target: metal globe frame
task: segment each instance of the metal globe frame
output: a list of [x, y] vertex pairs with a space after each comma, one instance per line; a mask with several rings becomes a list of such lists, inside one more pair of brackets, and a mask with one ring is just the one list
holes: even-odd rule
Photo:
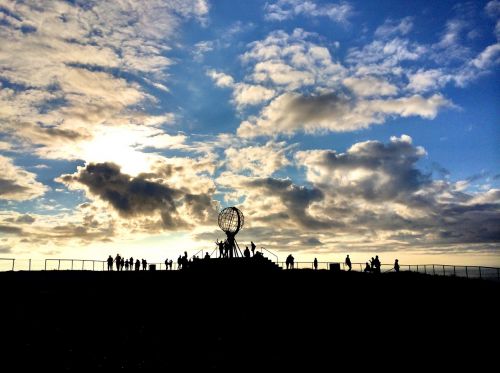
[[227, 207], [222, 210], [219, 214], [218, 219], [218, 224], [221, 229], [225, 232], [227, 237], [226, 242], [228, 246], [229, 250], [228, 256], [231, 258], [234, 257], [243, 256], [243, 255], [235, 238], [236, 234], [243, 228], [244, 222], [244, 216], [242, 212], [235, 207]]

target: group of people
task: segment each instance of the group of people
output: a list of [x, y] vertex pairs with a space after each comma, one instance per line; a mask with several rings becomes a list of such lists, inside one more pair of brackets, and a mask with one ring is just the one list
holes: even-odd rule
[[[223, 241], [216, 240], [215, 244], [217, 245], [219, 253], [219, 258], [232, 258], [235, 256], [236, 244], [234, 238], [228, 237], [229, 238]], [[252, 240], [250, 244], [251, 248], [250, 250], [247, 245], [242, 255], [246, 258], [254, 257], [256, 254], [255, 252], [256, 246]]]
[[117, 254], [114, 259], [110, 254], [107, 260], [107, 265], [108, 271], [113, 271], [113, 264], [115, 264], [117, 271], [123, 271], [124, 269], [127, 271], [131, 271], [135, 269], [135, 271], [140, 271], [142, 263], [142, 270], [147, 270], [147, 261], [144, 259], [140, 259], [142, 260], [136, 259], [134, 263], [134, 258], [126, 259]]
[[[363, 272], [376, 273], [381, 273], [381, 263], [377, 254], [374, 259], [373, 256], [368, 263], [367, 261]], [[344, 262], [345, 266], [348, 268], [347, 271], [352, 271], [352, 263], [349, 255], [347, 255]], [[398, 259], [395, 259], [394, 265], [392, 269], [396, 272], [399, 272], [400, 267]], [[313, 265], [316, 271], [318, 267], [318, 263], [317, 258], [314, 258]], [[288, 263], [287, 266], [288, 269]]]
[[[117, 271], [130, 270], [140, 271], [142, 266], [142, 270], [147, 270], [147, 261], [144, 259], [136, 259], [135, 262], [133, 257], [125, 259], [118, 254], [113, 258], [110, 254], [107, 260], [108, 271], [113, 271], [113, 264], [115, 264]], [[364, 272], [373, 273], [381, 273], [381, 263], [378, 254], [367, 262], [365, 264]], [[228, 241], [217, 241], [216, 241], [219, 251], [219, 258], [226, 258], [234, 256], [233, 251], [229, 246]], [[247, 245], [242, 255], [246, 258], [253, 257], [262, 254], [259, 252], [255, 252], [256, 246], [251, 240], [251, 250]], [[177, 269], [187, 268], [189, 262], [186, 250], [183, 256], [179, 255], [177, 262]], [[289, 254], [286, 259], [286, 269], [294, 269], [295, 264], [293, 254]], [[345, 259], [344, 263], [348, 271], [352, 271], [352, 263], [348, 254]], [[166, 270], [172, 270], [173, 262], [172, 260], [166, 259], [164, 263]], [[400, 266], [397, 258], [391, 271], [399, 272]], [[318, 262], [317, 258], [314, 258], [313, 265], [314, 270], [318, 270]], [[210, 256], [207, 251], [204, 259], [210, 259]]]

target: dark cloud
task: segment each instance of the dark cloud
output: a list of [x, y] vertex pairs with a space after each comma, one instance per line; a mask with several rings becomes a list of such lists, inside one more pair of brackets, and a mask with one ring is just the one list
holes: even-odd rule
[[[416, 163], [425, 153], [421, 148], [413, 146], [409, 140], [393, 138], [390, 143], [386, 144], [376, 141], [369, 141], [357, 144], [350, 148], [348, 152], [339, 154], [334, 151], [324, 151], [314, 162], [315, 167], [324, 168], [323, 173], [333, 174], [335, 188], [331, 189], [331, 193], [338, 193], [344, 196], [351, 195], [357, 195], [367, 200], [391, 200], [401, 195], [406, 195], [418, 190], [431, 182], [431, 174], [424, 173], [416, 167]], [[342, 183], [347, 179], [349, 183]], [[361, 175], [357, 177], [354, 173]]]
[[16, 222], [21, 223], [31, 224], [31, 223], [35, 222], [36, 219], [32, 217], [32, 216], [28, 214], [26, 214], [19, 216], [16, 220]]
[[19, 235], [23, 232], [21, 228], [13, 226], [4, 225], [0, 225], [0, 233], [9, 234]]
[[[164, 228], [173, 230], [187, 228], [191, 225], [186, 218], [190, 218], [201, 223], [211, 219], [215, 221], [216, 208], [209, 194], [194, 194], [185, 189], [173, 188], [162, 182], [148, 180], [147, 178], [156, 178], [166, 175], [151, 174], [142, 174], [136, 177], [122, 173], [118, 165], [111, 163], [91, 163], [74, 175], [63, 175], [59, 180], [67, 184], [78, 183], [86, 186], [91, 194], [109, 202], [114, 209], [123, 217], [127, 218], [159, 214], [162, 220]], [[188, 216], [180, 216], [179, 211], [180, 206], [184, 207]], [[169, 169], [169, 173], [174, 172]]]
[[110, 203], [122, 216], [131, 216], [139, 214], [149, 214], [162, 207], [175, 211], [174, 199], [179, 196], [180, 192], [158, 183], [148, 181], [139, 177], [133, 178], [126, 174], [121, 173], [119, 165], [111, 163], [100, 163], [98, 164], [90, 164], [76, 175], [64, 175], [61, 179], [65, 182], [78, 182], [88, 187], [91, 193]]
[[8, 218], [4, 219], [5, 222], [14, 223], [19, 223], [32, 224], [36, 219], [31, 216], [32, 215], [26, 214], [25, 215], [21, 215], [16, 218]]
[[16, 182], [16, 180], [0, 178], [0, 196], [13, 194], [22, 193], [29, 190], [29, 188], [21, 185]]
[[290, 179], [278, 179], [270, 177], [266, 178], [256, 178], [252, 179], [246, 183], [246, 187], [262, 189], [268, 195], [278, 196], [287, 209], [287, 214], [291, 220], [297, 223], [304, 228], [315, 229], [319, 229], [328, 226], [327, 222], [320, 221], [311, 216], [307, 210], [313, 202], [317, 202], [323, 200], [324, 196], [323, 192], [317, 188], [309, 188], [293, 184]]

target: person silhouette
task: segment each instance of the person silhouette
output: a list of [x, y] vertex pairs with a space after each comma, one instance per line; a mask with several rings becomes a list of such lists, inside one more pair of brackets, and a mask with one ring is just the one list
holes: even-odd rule
[[115, 258], [115, 263], [117, 271], [120, 271], [121, 261], [121, 257], [118, 253]]
[[394, 268], [395, 272], [399, 272], [400, 267], [398, 261], [398, 259], [395, 259]]
[[113, 269], [113, 259], [111, 255], [110, 254], [107, 260], [108, 270], [108, 271], [112, 271]]
[[218, 241], [217, 239], [216, 244], [218, 246], [219, 252], [219, 258], [225, 257], [224, 256], [224, 243], [221, 239], [221, 241]]
[[377, 254], [374, 260], [373, 266], [374, 268], [374, 272], [379, 273], [381, 272], [381, 263], [378, 257], [378, 255]]
[[252, 242], [254, 241], [251, 241], [251, 252], [253, 257], [255, 254], [256, 245]]
[[139, 271], [140, 270], [140, 266], [141, 264], [138, 258], [135, 262], [135, 271]]
[[131, 256], [129, 260], [130, 270], [133, 270], [134, 262], [133, 256], [132, 258]]
[[314, 263], [313, 261], [314, 269], [315, 270], [317, 270], [318, 266], [318, 263], [317, 258], [314, 258]]
[[204, 258], [204, 259], [208, 259], [206, 260], [210, 259], [210, 254], [207, 252], [206, 251]]
[[352, 267], [352, 265], [351, 261], [349, 257], [349, 256], [348, 254], [345, 260], [345, 263], [348, 267], [349, 268], [348, 271], [351, 271]]
[[245, 258], [250, 258], [250, 251], [247, 245], [246, 248], [245, 247], [244, 254], [243, 252]]
[[147, 261], [144, 259], [140, 260], [142, 261], [142, 267], [144, 271], [147, 269]]
[[366, 261], [366, 265], [364, 271], [365, 272], [371, 272], [371, 267], [369, 263], [367, 262]]
[[167, 258], [164, 263], [165, 265], [165, 270], [168, 270], [169, 266], [169, 262], [168, 258]]

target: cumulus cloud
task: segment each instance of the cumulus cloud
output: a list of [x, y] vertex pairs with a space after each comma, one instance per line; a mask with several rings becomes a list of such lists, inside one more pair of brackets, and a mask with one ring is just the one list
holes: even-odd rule
[[279, 143], [269, 142], [262, 146], [231, 147], [225, 150], [226, 167], [233, 172], [240, 172], [249, 171], [252, 175], [269, 176], [271, 175], [280, 169], [290, 164], [290, 162], [285, 154], [293, 146], [288, 146], [283, 142]]
[[360, 78], [350, 77], [343, 80], [343, 84], [351, 90], [358, 96], [389, 96], [394, 95], [398, 92], [398, 88], [394, 85], [382, 79], [368, 76]]
[[417, 161], [426, 154], [425, 149], [413, 145], [411, 137], [404, 135], [400, 137], [393, 137], [387, 145], [377, 141], [370, 141], [354, 144], [344, 153], [339, 154], [330, 150], [299, 151], [296, 156], [298, 164], [305, 167], [307, 178], [313, 185], [324, 193], [326, 202], [322, 207], [325, 212], [337, 214], [341, 211], [345, 214], [342, 219], [346, 218], [351, 222], [353, 231], [368, 229], [378, 232], [379, 237], [385, 237], [385, 231], [410, 231], [415, 233], [413, 240], [407, 237], [407, 241], [416, 244], [470, 243], [493, 242], [500, 237], [500, 231], [495, 223], [500, 217], [500, 200], [494, 191], [473, 195], [462, 190], [453, 183], [437, 180], [432, 180], [431, 175], [423, 172], [417, 166]]
[[276, 92], [273, 90], [260, 85], [256, 85], [239, 82], [236, 83], [232, 77], [224, 73], [211, 69], [207, 71], [207, 75], [215, 82], [216, 86], [223, 88], [233, 88], [233, 101], [239, 109], [249, 105], [256, 105], [269, 100], [275, 96]]
[[[294, 248], [331, 251], [336, 247], [348, 246], [362, 251], [419, 250], [429, 252], [463, 251], [471, 250], [488, 252], [495, 249], [495, 244], [500, 237], [500, 202], [498, 190], [492, 189], [479, 193], [469, 192], [460, 185], [446, 180], [434, 180], [431, 174], [419, 168], [419, 161], [428, 155], [424, 148], [413, 144], [412, 138], [406, 135], [391, 138], [387, 143], [372, 140], [356, 143], [342, 153], [330, 149], [298, 151], [295, 156], [296, 166], [305, 169], [307, 186], [298, 184], [287, 178], [238, 174], [233, 170], [221, 174], [216, 180], [219, 187], [227, 189], [226, 196], [238, 201], [248, 224], [241, 233], [241, 240], [253, 240], [273, 250], [288, 251]], [[312, 231], [317, 241], [310, 241]]]
[[411, 137], [403, 135], [399, 138], [393, 136], [388, 144], [384, 144], [378, 141], [368, 141], [354, 144], [344, 153], [338, 154], [334, 151], [328, 151], [318, 150], [297, 152], [296, 157], [299, 163], [307, 167], [307, 178], [316, 185], [321, 185], [325, 190], [329, 190], [333, 193], [346, 197], [357, 195], [367, 200], [384, 200], [397, 198], [399, 194], [407, 194], [416, 191], [424, 185], [430, 182], [430, 175], [423, 173], [415, 167], [416, 162], [427, 153], [423, 148], [413, 146]]
[[[194, 194], [186, 188], [176, 188], [171, 186], [164, 181], [164, 177], [172, 178], [172, 168], [159, 170], [155, 173], [141, 174], [135, 177], [122, 173], [119, 166], [111, 163], [100, 163], [98, 164], [90, 164], [83, 168], [79, 168], [78, 172], [72, 175], [63, 175], [57, 180], [73, 188], [86, 187], [90, 196], [97, 197], [107, 202], [124, 218], [132, 218], [136, 216], [151, 216], [159, 214], [163, 223], [164, 228], [169, 230], [186, 229], [191, 222], [189, 218], [198, 221], [202, 221], [215, 212], [215, 206], [209, 194]], [[187, 216], [183, 216], [182, 212], [186, 212]]]
[[323, 194], [318, 188], [309, 188], [294, 184], [289, 178], [285, 179], [269, 177], [249, 177], [228, 173], [224, 173], [216, 180], [219, 184], [228, 188], [235, 189], [237, 194], [245, 196], [245, 211], [257, 221], [256, 226], [259, 226], [258, 222], [267, 221], [266, 217], [270, 217], [275, 228], [292, 227], [298, 228], [319, 229], [325, 226], [325, 222], [318, 220], [310, 214], [309, 210], [312, 204], [323, 199]]
[[265, 19], [271, 21], [282, 21], [293, 18], [300, 15], [311, 17], [327, 17], [333, 21], [343, 24], [347, 23], [349, 18], [353, 12], [352, 6], [346, 2], [330, 3], [318, 5], [315, 1], [289, 0], [279, 0], [273, 3], [266, 3], [264, 8], [265, 14]]
[[417, 95], [393, 99], [354, 100], [348, 97], [331, 93], [306, 96], [295, 93], [285, 93], [275, 99], [266, 107], [262, 111], [259, 117], [242, 122], [238, 130], [238, 135], [245, 137], [254, 137], [264, 135], [270, 136], [281, 133], [290, 134], [299, 131], [311, 133], [319, 131], [333, 131], [337, 132], [350, 131], [368, 127], [373, 124], [383, 123], [389, 116], [398, 115], [403, 117], [416, 116], [431, 119], [435, 117], [439, 108], [451, 104], [445, 98], [437, 94], [427, 98]]
[[276, 89], [287, 90], [293, 90], [304, 87], [316, 85], [334, 85], [345, 75], [345, 68], [340, 64], [334, 61], [328, 49], [307, 39], [314, 38], [316, 34], [308, 33], [301, 29], [295, 29], [290, 35], [282, 31], [275, 31], [269, 34], [264, 40], [249, 43], [250, 50], [244, 53], [241, 58], [245, 64], [254, 63], [253, 72], [249, 77], [254, 82], [273, 85]]
[[4, 156], [0, 155], [0, 199], [21, 201], [33, 199], [42, 196], [48, 189], [46, 186], [36, 180], [36, 174], [29, 172], [18, 166], [14, 165], [13, 160]]

